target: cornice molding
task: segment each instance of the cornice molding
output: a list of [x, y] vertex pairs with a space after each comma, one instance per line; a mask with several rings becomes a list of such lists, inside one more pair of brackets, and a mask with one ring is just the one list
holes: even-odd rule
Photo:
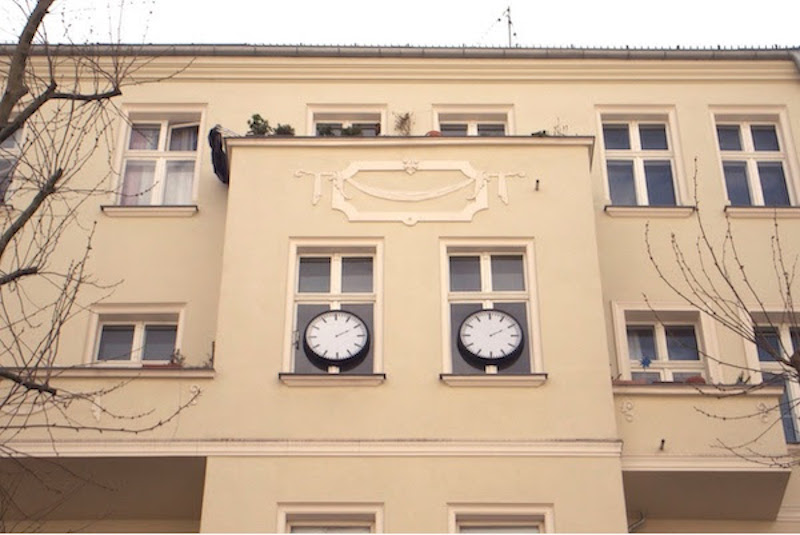
[[756, 397], [779, 397], [783, 391], [781, 386], [748, 385], [744, 386], [730, 385], [709, 385], [678, 383], [661, 383], [659, 384], [613, 384], [613, 394], [618, 396], [625, 395], [660, 396], [687, 396], [713, 398]]
[[228, 149], [239, 147], [259, 147], [263, 146], [320, 148], [339, 147], [383, 147], [390, 146], [413, 147], [444, 146], [471, 146], [475, 147], [492, 146], [572, 146], [594, 148], [595, 136], [517, 136], [483, 137], [409, 136], [346, 137], [329, 137], [307, 136], [286, 137], [280, 136], [243, 136], [224, 138]]
[[620, 458], [623, 443], [618, 439], [512, 440], [422, 439], [334, 440], [294, 439], [202, 439], [196, 440], [164, 439], [160, 440], [123, 440], [15, 441], [7, 446], [20, 456], [101, 457], [210, 456], [257, 457], [505, 457], [587, 457]]
[[[622, 470], [631, 472], [644, 471], [648, 472], [653, 471], [661, 472], [665, 471], [674, 472], [756, 472], [791, 473], [791, 468], [783, 466], [773, 466], [735, 456], [675, 455], [622, 455]], [[781, 457], [780, 453], [775, 457]]]

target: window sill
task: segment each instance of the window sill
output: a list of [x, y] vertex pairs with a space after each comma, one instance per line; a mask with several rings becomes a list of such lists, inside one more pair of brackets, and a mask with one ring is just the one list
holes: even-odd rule
[[659, 218], [683, 218], [691, 216], [696, 210], [696, 206], [630, 206], [606, 205], [604, 208], [605, 213], [612, 217], [636, 217]]
[[781, 386], [740, 385], [708, 384], [674, 383], [666, 382], [646, 384], [622, 384], [615, 382], [612, 386], [613, 394], [626, 395], [678, 396], [693, 395], [699, 395], [722, 398], [732, 396], [739, 396], [743, 394], [756, 397], [764, 396], [769, 397], [781, 396], [783, 390]]
[[104, 205], [100, 207], [104, 214], [110, 217], [190, 217], [196, 214], [199, 210], [198, 205], [162, 205], [140, 206]]
[[732, 218], [783, 219], [789, 219], [800, 218], [800, 206], [783, 206], [779, 207], [769, 206], [729, 206], [724, 207], [725, 213]]
[[449, 386], [460, 387], [537, 387], [543, 385], [546, 381], [548, 377], [548, 373], [536, 373], [525, 375], [508, 375], [494, 374], [474, 375], [444, 374], [440, 374], [440, 380]]
[[210, 379], [215, 377], [216, 373], [213, 368], [204, 368], [157, 366], [142, 367], [126, 366], [115, 367], [102, 365], [104, 366], [58, 368], [57, 366], [48, 370], [52, 377], [63, 378], [179, 378], [205, 378]]
[[278, 377], [281, 382], [288, 386], [309, 386], [313, 387], [326, 386], [378, 386], [384, 383], [386, 379], [386, 373], [366, 374], [323, 374], [279, 373]]

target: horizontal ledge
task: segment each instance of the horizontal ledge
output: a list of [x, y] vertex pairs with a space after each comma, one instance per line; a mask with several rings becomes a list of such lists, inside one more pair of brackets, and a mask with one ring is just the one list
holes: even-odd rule
[[622, 442], [617, 439], [597, 439], [581, 438], [557, 440], [492, 440], [444, 438], [436, 439], [405, 439], [401, 438], [332, 440], [299, 438], [289, 439], [173, 439], [146, 440], [48, 440], [12, 441], [8, 443], [12, 455], [56, 456], [63, 457], [155, 457], [159, 456], [190, 457], [366, 457], [587, 457], [621, 458]]
[[374, 374], [348, 374], [344, 373], [336, 374], [327, 374], [279, 373], [278, 377], [281, 382], [289, 386], [334, 386], [338, 387], [347, 386], [378, 386], [385, 382], [386, 378], [386, 374], [382, 373]]
[[696, 206], [629, 206], [607, 205], [603, 208], [606, 214], [613, 217], [662, 218], [682, 218], [691, 216], [696, 210]]
[[191, 217], [199, 211], [198, 205], [161, 205], [139, 206], [106, 205], [102, 205], [101, 209], [104, 214], [110, 217]]
[[779, 207], [767, 206], [726, 206], [724, 210], [728, 216], [734, 218], [783, 219], [789, 219], [800, 218], [800, 206]]
[[548, 373], [536, 373], [524, 375], [502, 375], [490, 374], [478, 375], [444, 374], [440, 374], [440, 380], [449, 386], [468, 387], [538, 387], [545, 383], [548, 377]]
[[620, 395], [678, 396], [694, 396], [717, 397], [722, 398], [748, 396], [757, 397], [773, 397], [780, 396], [783, 390], [781, 386], [737, 385], [694, 384], [680, 383], [632, 384], [622, 384], [614, 383], [612, 393]]
[[[733, 455], [725, 456], [697, 455], [623, 455], [621, 461], [623, 471], [636, 472], [721, 472], [725, 471], [738, 472], [791, 472], [790, 468], [782, 466], [774, 466], [756, 462], [751, 460]], [[778, 453], [776, 457], [781, 458], [786, 455]]]
[[50, 378], [172, 378], [176, 379], [189, 378], [214, 378], [216, 374], [215, 370], [211, 368], [169, 367], [119, 367], [98, 366], [90, 367], [49, 368]]
[[324, 147], [341, 146], [356, 147], [375, 146], [429, 146], [433, 145], [446, 146], [476, 145], [481, 146], [508, 146], [521, 145], [525, 146], [538, 145], [544, 146], [557, 145], [594, 147], [594, 136], [546, 136], [516, 135], [491, 137], [475, 136], [458, 137], [438, 136], [396, 136], [354, 137], [302, 136], [292, 137], [270, 136], [254, 136], [230, 137], [225, 139], [226, 144], [231, 147], [264, 146]]

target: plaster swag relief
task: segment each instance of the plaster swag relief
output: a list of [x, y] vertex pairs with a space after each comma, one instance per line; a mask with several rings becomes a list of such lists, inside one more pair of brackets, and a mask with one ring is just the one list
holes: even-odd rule
[[[353, 161], [342, 171], [325, 171], [315, 172], [299, 170], [294, 173], [295, 177], [312, 176], [313, 182], [312, 205], [317, 205], [322, 197], [322, 184], [325, 179], [331, 183], [331, 208], [343, 212], [350, 221], [400, 221], [408, 225], [413, 225], [420, 221], [471, 221], [475, 213], [489, 208], [488, 188], [491, 181], [496, 180], [498, 197], [506, 206], [509, 202], [507, 183], [508, 178], [524, 178], [525, 172], [489, 172], [476, 169], [467, 161], [433, 160], [417, 160], [407, 159], [386, 161]], [[422, 173], [433, 173], [450, 172], [459, 177], [443, 185], [439, 184], [428, 189], [395, 189], [369, 183], [357, 175], [364, 172], [404, 173], [410, 177]], [[394, 210], [384, 210], [356, 205], [353, 201], [354, 190], [371, 199], [411, 204], [410, 209]], [[431, 210], [439, 200], [459, 193], [464, 192], [463, 201], [457, 209]], [[424, 176], [416, 176], [420, 185], [425, 184]]]

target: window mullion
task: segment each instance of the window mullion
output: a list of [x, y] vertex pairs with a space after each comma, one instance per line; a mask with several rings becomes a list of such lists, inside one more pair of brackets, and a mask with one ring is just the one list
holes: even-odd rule
[[144, 322], [136, 322], [134, 325], [134, 334], [131, 352], [131, 362], [142, 362], [143, 357], [145, 326]]
[[491, 273], [491, 255], [488, 253], [482, 253], [480, 258], [481, 284], [481, 288], [483, 293], [492, 292], [493, 290], [492, 286]]
[[644, 206], [649, 205], [649, 198], [646, 185], [645, 175], [644, 160], [641, 156], [638, 156], [633, 159], [634, 167], [634, 181], [637, 204]]
[[342, 255], [337, 253], [331, 256], [331, 271], [330, 275], [331, 279], [330, 283], [331, 285], [331, 294], [336, 295], [340, 295], [342, 291]]
[[654, 326], [654, 333], [655, 335], [657, 359], [663, 362], [665, 362], [669, 360], [665, 330], [663, 323], [656, 323]]
[[747, 161], [747, 165], [748, 185], [750, 189], [751, 197], [753, 205], [764, 206], [764, 201], [763, 192], [761, 187], [760, 178], [758, 171], [757, 161], [753, 158], [749, 158]]
[[150, 193], [150, 204], [163, 204], [163, 200], [165, 188], [166, 174], [166, 159], [163, 157], [159, 157], [156, 162], [152, 187]]
[[160, 121], [160, 130], [159, 141], [158, 145], [157, 150], [161, 152], [165, 152], [167, 148], [167, 138], [169, 134], [168, 121]]

